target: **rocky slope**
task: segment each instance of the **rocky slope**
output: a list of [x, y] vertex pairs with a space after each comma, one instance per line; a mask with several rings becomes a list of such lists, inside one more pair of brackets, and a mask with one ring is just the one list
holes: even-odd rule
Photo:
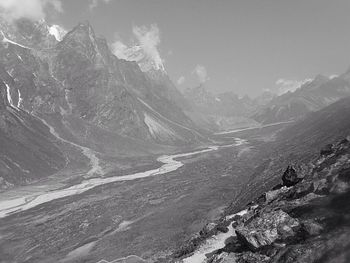
[[[41, 122], [51, 133], [51, 139], [60, 141], [57, 145], [61, 151], [65, 151], [64, 147], [76, 148], [74, 154], [66, 155], [71, 159], [91, 157], [91, 154], [82, 154], [86, 148], [96, 153], [113, 158], [117, 156], [132, 156], [147, 155], [161, 152], [174, 145], [186, 146], [207, 140], [183, 111], [184, 99], [175, 87], [164, 70], [149, 70], [144, 73], [136, 62], [119, 59], [112, 54], [105, 39], [97, 36], [89, 23], [81, 23], [67, 33], [57, 25], [49, 25], [44, 20], [36, 22], [24, 19], [18, 20], [11, 24], [0, 19], [1, 40], [0, 51], [0, 79], [3, 83], [2, 92], [8, 92], [13, 104], [22, 112]], [[46, 171], [48, 175], [58, 168], [52, 167]], [[12, 177], [19, 177], [13, 173]], [[26, 176], [23, 172], [22, 177]]]
[[[176, 257], [182, 256], [184, 262], [210, 262], [214, 263], [237, 262], [348, 262], [350, 258], [350, 227], [349, 223], [350, 213], [349, 201], [350, 189], [350, 137], [335, 143], [326, 145], [320, 152], [319, 157], [304, 165], [304, 169], [288, 166], [283, 174], [280, 183], [248, 205], [247, 209], [239, 213], [232, 214], [232, 207], [228, 208], [225, 214], [218, 222], [207, 225], [199, 235], [175, 254]], [[214, 236], [220, 236], [220, 232], [228, 234], [223, 246], [215, 250], [200, 251], [204, 240], [219, 240]], [[201, 253], [195, 251], [192, 255], [183, 255], [196, 249]], [[206, 257], [201, 261], [200, 254], [206, 253]]]
[[[336, 179], [341, 169], [346, 168], [349, 163], [349, 138], [344, 140], [350, 133], [350, 97], [340, 100], [317, 112], [311, 113], [301, 120], [289, 125], [271, 137], [270, 132], [265, 137], [257, 131], [237, 133], [236, 135], [254, 143], [254, 150], [248, 157], [256, 162], [253, 172], [247, 172], [248, 182], [237, 195], [219, 221], [214, 224], [210, 224], [199, 234], [173, 254], [178, 258], [186, 258], [195, 251], [187, 262], [201, 262], [208, 257], [211, 257], [214, 250], [221, 249], [226, 245], [225, 240], [229, 241], [229, 236], [235, 236], [235, 227], [239, 224], [230, 225], [237, 211], [244, 209], [239, 215], [249, 213], [243, 217], [255, 215], [263, 218], [253, 224], [250, 229], [254, 226], [265, 223], [265, 210], [261, 210], [271, 201], [289, 191], [293, 191], [299, 187], [306, 187], [309, 195], [312, 191], [307, 187], [312, 183], [318, 184], [318, 179], [322, 182], [330, 182], [335, 185], [344, 185]], [[287, 218], [293, 226], [295, 217], [281, 207], [282, 212], [277, 209], [278, 216]], [[249, 259], [257, 261], [245, 261], [241, 259], [232, 259], [227, 262], [259, 262], [268, 255], [263, 254], [262, 258]], [[300, 196], [293, 196], [288, 201], [299, 202]], [[251, 251], [247, 247], [244, 253], [243, 257], [249, 257]], [[257, 203], [259, 203], [258, 211], [264, 211], [259, 214], [252, 211], [256, 208]], [[235, 247], [244, 246], [235, 239]], [[252, 209], [245, 210], [247, 202]], [[327, 177], [326, 171], [330, 171], [331, 177]], [[331, 199], [336, 196], [332, 194], [327, 197]], [[270, 192], [263, 198], [265, 192]], [[322, 177], [317, 177], [318, 172]], [[215, 238], [209, 238], [216, 234]], [[200, 261], [189, 261], [195, 259]], [[266, 209], [266, 213], [271, 210]], [[253, 203], [252, 200], [258, 200]], [[293, 220], [288, 217], [293, 217]]]
[[259, 122], [264, 124], [298, 119], [308, 113], [317, 111], [344, 97], [350, 96], [350, 92], [349, 71], [348, 71], [341, 75], [332, 79], [319, 75], [313, 80], [303, 85], [298, 89], [293, 92], [288, 92], [272, 99], [268, 104], [258, 108], [252, 116], [252, 118]]
[[[47, 175], [47, 173], [52, 173], [61, 169], [66, 165], [66, 160], [64, 155], [53, 141], [54, 139], [45, 125], [38, 119], [19, 108], [20, 101], [14, 102], [12, 98], [10, 90], [11, 80], [8, 78], [2, 78], [0, 85], [0, 188], [8, 188], [18, 184], [29, 182], [33, 180]], [[0, 67], [1, 75], [4, 75], [4, 69]]]

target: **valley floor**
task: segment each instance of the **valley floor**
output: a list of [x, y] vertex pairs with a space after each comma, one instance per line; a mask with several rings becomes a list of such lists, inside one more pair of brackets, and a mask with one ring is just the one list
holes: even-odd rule
[[[130, 175], [88, 179], [66, 188], [54, 189], [48, 185], [39, 184], [7, 192], [1, 194], [0, 208], [1, 212], [0, 227], [0, 253], [2, 262], [97, 262], [103, 258], [109, 260], [135, 254], [143, 258], [156, 260], [167, 257], [180, 242], [203, 227], [207, 220], [212, 220], [222, 212], [222, 204], [235, 197], [244, 181], [243, 175], [250, 169], [242, 156], [249, 153], [249, 146], [241, 141], [222, 147], [214, 147], [174, 156], [162, 156], [157, 160], [164, 164], [159, 168], [154, 168], [145, 172], [137, 172]], [[13, 197], [24, 194], [29, 197], [13, 199]]]

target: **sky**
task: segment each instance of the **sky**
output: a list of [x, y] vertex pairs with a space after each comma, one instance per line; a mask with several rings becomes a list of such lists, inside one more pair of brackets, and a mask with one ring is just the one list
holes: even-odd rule
[[138, 45], [145, 49], [150, 56], [162, 61], [170, 77], [180, 89], [195, 87], [202, 83], [210, 90], [214, 92], [232, 91], [240, 95], [256, 96], [265, 90], [271, 90], [279, 93], [294, 89], [319, 74], [330, 76], [343, 73], [350, 65], [350, 0], [344, 0], [24, 0], [0, 0], [0, 8], [7, 10], [11, 7], [11, 15], [15, 17], [21, 16], [32, 8], [37, 11], [30, 15], [34, 18], [42, 16], [52, 23], [61, 25], [69, 31], [79, 22], [88, 20], [97, 34], [105, 37], [114, 51], [121, 56], [124, 47]]

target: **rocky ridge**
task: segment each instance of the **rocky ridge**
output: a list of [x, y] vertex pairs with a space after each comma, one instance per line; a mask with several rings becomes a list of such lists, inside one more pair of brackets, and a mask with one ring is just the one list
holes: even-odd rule
[[[256, 262], [333, 262], [342, 263], [349, 262], [350, 256], [350, 227], [349, 223], [350, 215], [350, 137], [339, 142], [326, 145], [315, 160], [305, 164], [302, 168], [288, 166], [282, 177], [281, 183], [252, 202], [248, 206], [243, 212], [232, 214], [232, 207], [228, 208], [221, 219], [214, 223], [210, 223], [196, 236], [174, 253], [175, 262], [245, 263]], [[202, 249], [212, 240], [217, 240], [222, 233], [228, 233], [223, 246], [218, 249]], [[198, 257], [201, 252], [205, 259]]]

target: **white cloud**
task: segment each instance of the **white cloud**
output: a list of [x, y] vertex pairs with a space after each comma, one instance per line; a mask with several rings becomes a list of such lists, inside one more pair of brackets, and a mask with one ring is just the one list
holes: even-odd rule
[[312, 79], [298, 80], [289, 80], [281, 78], [282, 79], [278, 79], [275, 84], [278, 88], [278, 94], [280, 95], [289, 91], [292, 92], [299, 88], [303, 85], [311, 81], [312, 81]]
[[101, 2], [106, 4], [110, 2], [112, 0], [90, 0], [89, 9], [91, 10], [97, 7]]
[[339, 75], [335, 74], [333, 74], [329, 76], [329, 79], [333, 79], [339, 77]]
[[10, 21], [21, 18], [27, 18], [33, 20], [37, 20], [45, 18], [47, 9], [52, 9], [58, 12], [63, 12], [61, 0], [0, 0], [0, 12], [2, 16], [6, 19]]
[[135, 26], [132, 28], [133, 36], [132, 42], [135, 44], [128, 46], [122, 42], [117, 35], [115, 42], [111, 44], [112, 52], [119, 58], [139, 62], [144, 59], [151, 61], [155, 68], [164, 70], [163, 61], [160, 55], [158, 48], [160, 44], [160, 30], [156, 24], [152, 24], [150, 27], [144, 26]]
[[152, 24], [149, 29], [145, 26], [137, 27], [139, 26], [134, 26], [133, 29], [133, 33], [137, 39], [141, 47], [145, 53], [147, 57], [152, 59], [156, 64], [157, 65], [162, 65], [163, 62], [161, 58], [158, 50], [158, 46], [160, 43], [160, 32], [158, 27], [156, 24]]
[[185, 77], [184, 76], [180, 76], [177, 81], [178, 86], [179, 85], [182, 85], [185, 81]]
[[194, 73], [197, 77], [200, 83], [205, 83], [208, 79], [209, 81], [208, 75], [207, 77], [207, 72], [206, 68], [202, 65], [199, 65], [198, 63], [192, 73], [193, 75]]

